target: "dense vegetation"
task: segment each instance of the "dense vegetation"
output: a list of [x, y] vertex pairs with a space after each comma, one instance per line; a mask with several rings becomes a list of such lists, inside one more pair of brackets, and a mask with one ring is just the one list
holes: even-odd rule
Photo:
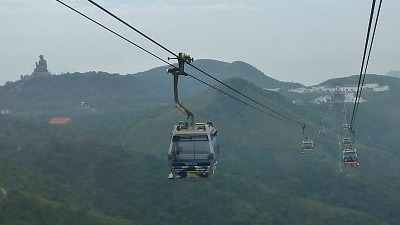
[[[222, 154], [217, 173], [211, 181], [167, 180], [168, 170], [166, 156], [171, 128], [178, 121], [185, 117], [170, 104], [161, 104], [172, 101], [172, 95], [162, 85], [153, 89], [154, 77], [149, 78], [90, 73], [86, 74], [72, 74], [12, 83], [0, 88], [2, 107], [10, 108], [11, 114], [0, 116], [0, 187], [7, 191], [6, 197], [0, 198], [0, 224], [203, 224], [394, 224], [400, 223], [399, 164], [400, 156], [395, 147], [399, 141], [396, 136], [399, 132], [400, 119], [397, 106], [391, 103], [399, 96], [398, 79], [390, 80], [393, 89], [389, 92], [369, 96], [371, 101], [362, 105], [357, 123], [359, 128], [357, 145], [361, 166], [357, 168], [342, 168], [340, 160], [340, 151], [337, 147], [337, 133], [342, 134], [340, 129], [332, 129], [323, 137], [317, 135], [318, 122], [327, 105], [296, 105], [277, 92], [270, 92], [242, 79], [230, 79], [225, 81], [230, 85], [275, 109], [301, 121], [309, 120], [311, 134], [315, 138], [316, 148], [312, 154], [301, 155], [299, 147], [302, 139], [301, 128], [288, 125], [243, 105], [210, 89], [192, 88], [199, 90], [197, 95], [184, 98], [188, 106], [196, 112], [196, 121], [212, 120], [219, 130]], [[73, 122], [65, 125], [54, 125], [47, 123], [54, 116], [68, 116]], [[82, 96], [95, 110], [81, 107]], [[335, 107], [336, 121], [340, 123], [340, 109]], [[129, 79], [142, 81], [129, 83]]]

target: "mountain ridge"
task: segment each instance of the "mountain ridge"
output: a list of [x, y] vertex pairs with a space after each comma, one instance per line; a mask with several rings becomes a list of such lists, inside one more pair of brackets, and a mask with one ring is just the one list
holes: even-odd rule
[[[111, 74], [103, 72], [69, 73], [47, 77], [39, 77], [27, 78], [14, 82], [10, 82], [0, 87], [0, 103], [3, 108], [9, 108], [12, 112], [35, 113], [31, 110], [38, 112], [48, 111], [59, 112], [68, 111], [66, 112], [78, 111], [82, 102], [100, 111], [108, 111], [116, 109], [120, 110], [122, 109], [135, 111], [141, 107], [146, 109], [154, 105], [172, 102], [173, 96], [173, 80], [171, 75], [166, 73], [167, 66], [162, 66], [140, 73], [127, 75]], [[268, 77], [254, 67], [246, 63], [237, 61], [232, 63], [221, 62], [214, 60], [196, 60], [193, 64], [199, 67], [204, 67], [213, 72], [212, 74], [222, 82], [227, 79], [237, 77], [247, 80], [263, 88], [270, 87], [283, 86], [289, 87], [301, 85], [278, 81]], [[179, 82], [179, 94], [181, 99], [189, 98], [207, 89], [209, 87], [189, 77], [181, 76]], [[215, 80], [195, 70], [188, 65], [186, 65], [187, 72], [200, 79], [212, 85], [219, 84]], [[36, 102], [36, 105], [24, 106], [28, 102]], [[51, 105], [52, 109], [47, 107]]]

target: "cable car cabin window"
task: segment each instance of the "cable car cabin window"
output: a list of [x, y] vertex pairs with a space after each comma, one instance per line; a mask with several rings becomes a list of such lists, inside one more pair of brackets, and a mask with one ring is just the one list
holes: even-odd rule
[[210, 147], [208, 139], [209, 138], [205, 135], [200, 135], [188, 136], [180, 135], [178, 136], [173, 136], [173, 140], [172, 152], [176, 157], [177, 160], [188, 160], [203, 159], [207, 159], [207, 157], [210, 153]]
[[212, 134], [211, 137], [211, 141], [213, 146], [215, 157], [215, 159], [218, 159], [219, 158], [220, 150], [220, 146], [217, 138], [217, 134]]

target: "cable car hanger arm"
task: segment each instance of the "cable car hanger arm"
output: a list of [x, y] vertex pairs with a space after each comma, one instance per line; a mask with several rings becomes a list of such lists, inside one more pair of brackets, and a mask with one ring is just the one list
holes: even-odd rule
[[191, 119], [190, 120], [190, 122], [189, 126], [193, 127], [195, 123], [194, 120], [194, 114], [189, 109], [182, 105], [179, 101], [178, 86], [179, 76], [181, 75], [188, 76], [188, 74], [184, 71], [184, 67], [185, 63], [189, 63], [194, 60], [190, 56], [180, 52], [177, 58], [167, 58], [170, 59], [177, 59], [178, 61], [179, 68], [172, 68], [167, 70], [168, 73], [172, 73], [174, 77], [174, 97], [175, 105], [176, 107], [187, 115], [187, 120]]

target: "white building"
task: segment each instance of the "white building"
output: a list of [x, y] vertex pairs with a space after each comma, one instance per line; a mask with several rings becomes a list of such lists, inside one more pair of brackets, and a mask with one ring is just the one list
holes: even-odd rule
[[[302, 88], [291, 89], [287, 91], [298, 93], [303, 93], [322, 92], [331, 92], [335, 91], [335, 88], [324, 86], [316, 86], [312, 87]], [[363, 89], [370, 89], [375, 92], [387, 91], [391, 90], [389, 88], [389, 86], [379, 86], [379, 84], [377, 83], [372, 83], [370, 84], [365, 84], [363, 87]], [[351, 92], [357, 92], [358, 88], [357, 86], [344, 86], [340, 88], [340, 90], [346, 92], [344, 93]]]
[[375, 92], [388, 91], [390, 90], [389, 87], [390, 86], [380, 86], [382, 87], [377, 87], [373, 88], [374, 93]]

